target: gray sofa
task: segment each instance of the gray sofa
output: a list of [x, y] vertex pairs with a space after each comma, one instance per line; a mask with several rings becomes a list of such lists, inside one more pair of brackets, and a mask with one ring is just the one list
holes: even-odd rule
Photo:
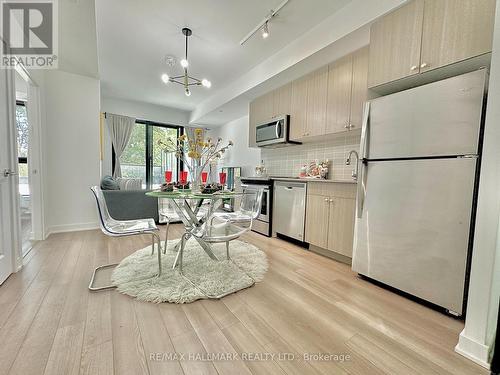
[[158, 205], [158, 199], [153, 197], [146, 196], [145, 194], [148, 190], [103, 190], [103, 192], [110, 215], [117, 220], [127, 220], [151, 218], [157, 223], [159, 222]]

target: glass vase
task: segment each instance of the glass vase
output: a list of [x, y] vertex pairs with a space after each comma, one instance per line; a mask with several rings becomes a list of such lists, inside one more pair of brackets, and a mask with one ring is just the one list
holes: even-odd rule
[[199, 193], [201, 192], [203, 188], [202, 183], [201, 174], [204, 168], [203, 167], [200, 163], [195, 163], [197, 164], [193, 165], [190, 171], [191, 179], [191, 189], [193, 193]]

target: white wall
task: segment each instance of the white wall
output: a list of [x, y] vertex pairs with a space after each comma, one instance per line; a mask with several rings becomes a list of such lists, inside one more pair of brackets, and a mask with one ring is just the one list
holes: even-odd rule
[[[101, 112], [106, 112], [133, 117], [137, 119], [145, 120], [162, 123], [184, 126], [188, 123], [189, 112], [173, 108], [146, 103], [117, 98], [107, 97], [101, 97]], [[104, 152], [101, 175], [112, 175], [112, 148], [111, 141], [106, 125], [104, 128]]]
[[500, 76], [500, 6], [497, 5], [492, 58], [484, 138], [476, 224], [470, 280], [466, 324], [456, 348], [458, 352], [483, 365], [487, 365], [490, 348], [493, 342], [496, 325], [500, 292], [500, 237], [498, 236], [500, 209]]
[[43, 111], [42, 128], [44, 203], [45, 229], [48, 233], [62, 231], [96, 228], [98, 224], [95, 203], [88, 187], [99, 183], [99, 115], [100, 95], [99, 80], [61, 71], [46, 71], [38, 83], [41, 89]]
[[189, 112], [173, 108], [147, 103], [103, 96], [101, 100], [101, 111], [138, 118], [139, 119], [184, 126], [188, 123]]
[[225, 141], [232, 140], [235, 144], [225, 154], [223, 159], [219, 163], [219, 167], [231, 166], [242, 167], [242, 176], [251, 176], [254, 174], [255, 166], [259, 165], [261, 160], [261, 150], [257, 148], [252, 148], [248, 147], [248, 135], [249, 119], [248, 115], [232, 121], [220, 127], [211, 129], [207, 134], [213, 138], [220, 137]]

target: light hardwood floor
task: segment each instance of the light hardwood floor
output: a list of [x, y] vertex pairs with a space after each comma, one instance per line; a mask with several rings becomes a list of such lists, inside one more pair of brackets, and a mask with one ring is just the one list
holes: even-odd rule
[[[270, 267], [263, 282], [218, 301], [200, 301], [184, 305], [142, 303], [113, 291], [90, 293], [87, 288], [93, 267], [108, 262], [116, 262], [134, 251], [147, 245], [150, 237], [108, 238], [96, 230], [52, 235], [45, 241], [37, 243], [22, 271], [11, 276], [0, 288], [0, 374], [116, 374], [120, 375], [161, 374], [386, 374], [488, 374], [485, 370], [452, 351], [464, 324], [358, 278], [348, 266], [309, 252], [283, 241], [249, 233], [244, 239], [263, 249], [269, 257]], [[267, 361], [192, 361], [186, 356], [190, 353], [221, 353], [292, 353], [299, 359], [305, 353], [325, 353], [350, 355], [347, 361], [319, 361], [287, 360], [282, 357]], [[185, 360], [167, 360], [168, 353], [185, 353]], [[180, 235], [180, 226], [174, 226], [173, 237]], [[157, 352], [160, 360], [151, 359]]]

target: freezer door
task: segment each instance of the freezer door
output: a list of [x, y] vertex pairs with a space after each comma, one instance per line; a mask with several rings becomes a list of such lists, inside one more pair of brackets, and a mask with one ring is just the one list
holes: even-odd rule
[[372, 100], [367, 135], [367, 152], [365, 156], [371, 159], [384, 159], [414, 157], [477, 154], [485, 84], [486, 70], [482, 69], [474, 72], [440, 81], [380, 98]]
[[476, 159], [453, 158], [449, 159], [392, 161], [372, 162], [367, 165], [364, 175], [366, 192], [360, 218], [356, 219], [355, 237], [352, 267], [354, 271], [458, 313], [462, 314], [462, 309], [471, 212]]

